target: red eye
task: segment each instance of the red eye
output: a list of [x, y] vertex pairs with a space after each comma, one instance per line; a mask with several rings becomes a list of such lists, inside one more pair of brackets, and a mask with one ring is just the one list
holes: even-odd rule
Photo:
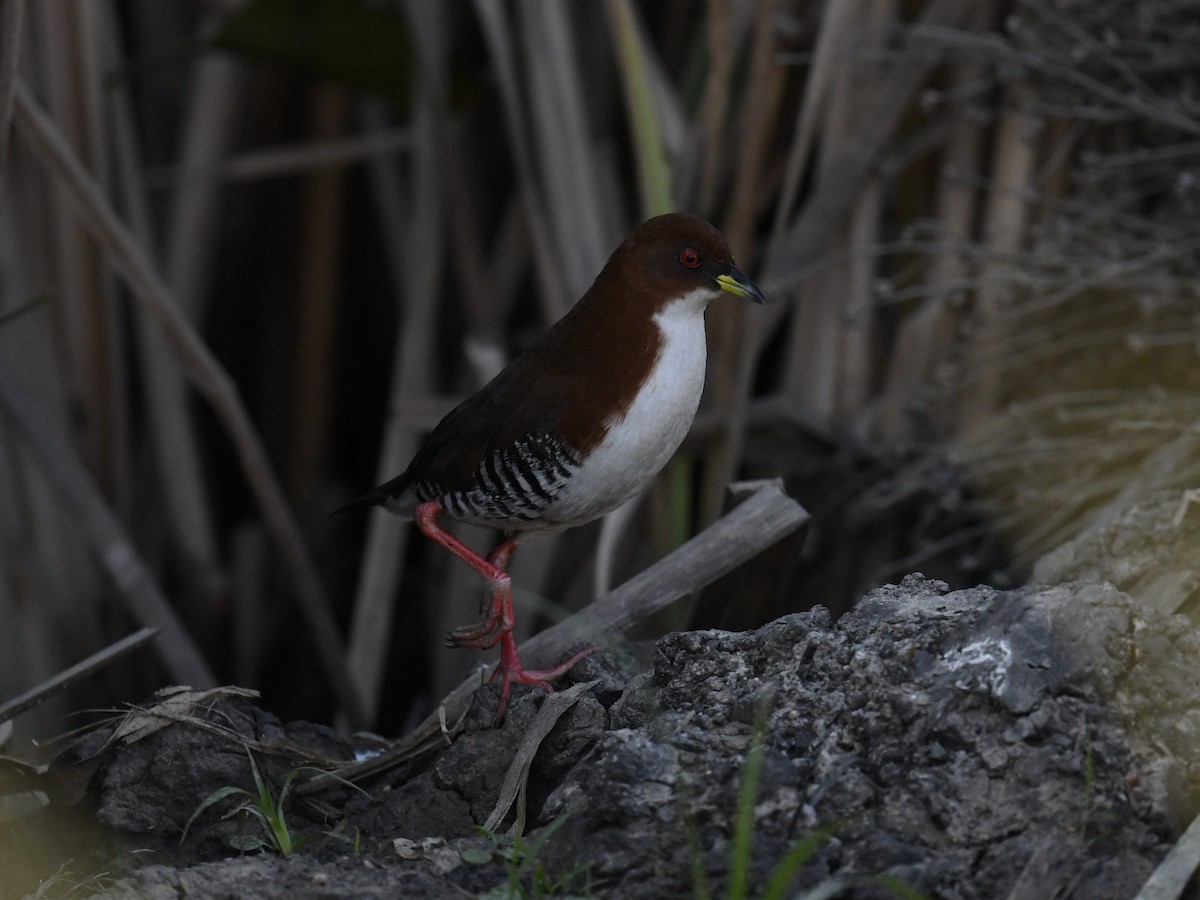
[[695, 268], [699, 266], [702, 258], [699, 252], [695, 248], [687, 247], [680, 252], [679, 257], [679, 261], [684, 267], [691, 268]]

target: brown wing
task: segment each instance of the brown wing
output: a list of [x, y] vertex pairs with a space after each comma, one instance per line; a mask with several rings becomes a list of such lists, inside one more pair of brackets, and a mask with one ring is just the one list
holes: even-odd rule
[[519, 356], [481, 390], [453, 409], [430, 434], [401, 478], [400, 490], [414, 482], [428, 482], [442, 491], [465, 491], [475, 486], [475, 475], [484, 456], [510, 447], [531, 436], [553, 434], [566, 398], [566, 381], [553, 370], [542, 370], [536, 379], [527, 378], [526, 370], [531, 359], [528, 353]]

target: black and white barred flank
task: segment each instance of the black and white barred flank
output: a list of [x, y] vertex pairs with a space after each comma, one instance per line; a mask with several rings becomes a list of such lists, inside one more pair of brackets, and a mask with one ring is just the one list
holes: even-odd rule
[[485, 522], [532, 521], [539, 519], [580, 464], [579, 456], [570, 446], [548, 434], [532, 434], [510, 446], [485, 455], [473, 477], [474, 485], [466, 491], [445, 491], [429, 481], [418, 481], [412, 488], [421, 501], [437, 500], [452, 518]]

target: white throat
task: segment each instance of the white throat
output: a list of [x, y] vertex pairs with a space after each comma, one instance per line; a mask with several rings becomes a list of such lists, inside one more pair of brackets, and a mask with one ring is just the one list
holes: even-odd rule
[[704, 309], [719, 292], [707, 288], [687, 293], [670, 302], [652, 317], [661, 335], [659, 356], [637, 396], [623, 416], [611, 418], [607, 434], [564, 488], [561, 502], [555, 502], [546, 519], [568, 522], [600, 517], [644, 490], [675, 453], [694, 420], [704, 386], [707, 350], [704, 323]]

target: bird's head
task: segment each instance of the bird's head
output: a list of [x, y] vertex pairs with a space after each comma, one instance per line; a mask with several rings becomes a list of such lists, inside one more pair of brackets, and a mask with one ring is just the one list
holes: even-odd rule
[[637, 294], [656, 305], [690, 294], [704, 305], [725, 292], [760, 303], [766, 302], [763, 293], [735, 264], [729, 245], [717, 229], [701, 218], [685, 213], [669, 213], [648, 220], [631, 233], [612, 255], [601, 277], [616, 282], [624, 295]]

